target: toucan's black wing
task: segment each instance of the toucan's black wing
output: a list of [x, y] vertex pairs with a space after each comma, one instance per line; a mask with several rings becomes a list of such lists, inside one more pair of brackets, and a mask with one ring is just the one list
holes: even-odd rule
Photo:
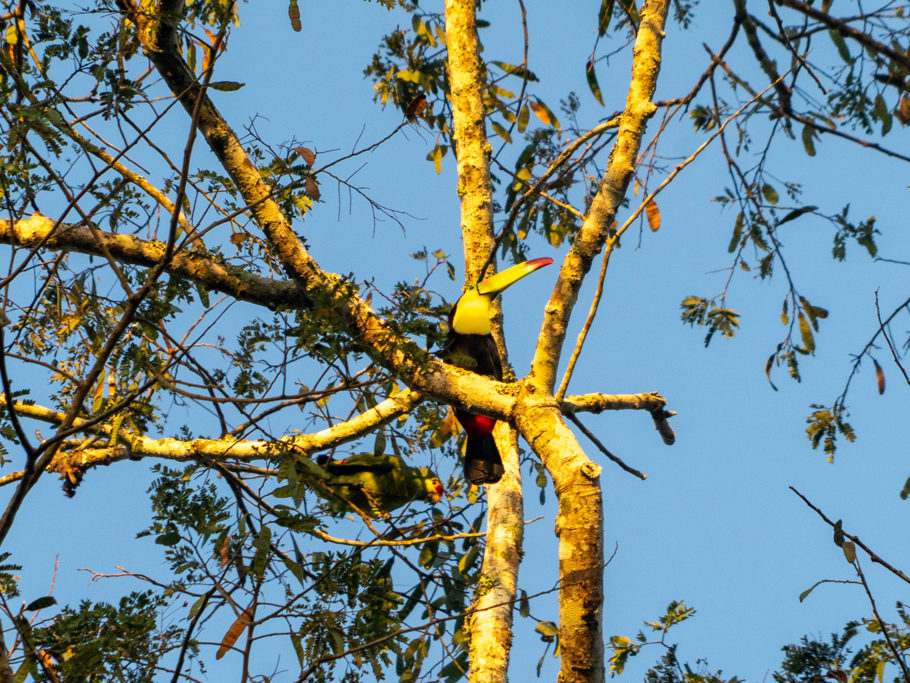
[[498, 380], [502, 379], [502, 365], [499, 353], [492, 335], [455, 334], [450, 331], [442, 351], [441, 356], [446, 362]]

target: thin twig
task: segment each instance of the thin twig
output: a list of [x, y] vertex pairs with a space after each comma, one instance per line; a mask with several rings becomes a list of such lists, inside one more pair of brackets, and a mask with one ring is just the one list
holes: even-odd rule
[[885, 329], [885, 324], [882, 320], [879, 305], [878, 290], [875, 291], [875, 306], [879, 328], [883, 335], [892, 354], [893, 359], [898, 368], [904, 376], [906, 382], [910, 385], [910, 378], [900, 361], [898, 355], [888, 334]]
[[622, 469], [643, 480], [647, 479], [647, 475], [628, 465], [623, 461], [612, 453], [599, 441], [595, 435], [586, 428], [574, 414], [567, 414], [566, 417], [575, 424], [584, 435], [606, 456], [618, 465]]
[[[910, 585], [910, 578], [903, 572], [884, 560], [867, 546], [856, 536], [848, 533], [844, 530], [843, 535], [851, 540], [868, 554], [871, 561], [881, 565], [890, 571], [895, 575]], [[788, 487], [798, 496], [829, 525], [834, 528], [836, 523], [832, 521], [816, 506], [812, 503], [800, 492], [794, 486]]]

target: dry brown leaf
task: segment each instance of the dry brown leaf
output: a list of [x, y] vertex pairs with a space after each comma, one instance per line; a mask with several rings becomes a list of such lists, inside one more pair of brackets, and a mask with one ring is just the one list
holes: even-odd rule
[[296, 32], [300, 32], [302, 29], [299, 6], [298, 5], [297, 0], [290, 0], [290, 3], [288, 13], [292, 28]]
[[313, 178], [307, 178], [304, 184], [305, 190], [307, 195], [314, 200], [319, 200], [321, 195], [318, 185]]
[[904, 122], [910, 122], [910, 96], [904, 94], [901, 98], [899, 104], [898, 111], [900, 116]]
[[418, 116], [427, 108], [427, 98], [424, 93], [420, 93], [406, 106], [405, 114], [409, 120], [413, 121]]
[[873, 357], [873, 362], [876, 376], [878, 391], [880, 395], [884, 393], [885, 389], [885, 378], [883, 370], [877, 361]]
[[294, 149], [302, 158], [307, 165], [311, 167], [313, 166], [316, 158], [316, 154], [310, 148], [304, 147], [295, 147]]
[[219, 550], [220, 561], [220, 565], [223, 569], [227, 565], [230, 559], [230, 553], [232, 537], [231, 534], [227, 534]]
[[231, 649], [248, 625], [252, 623], [254, 615], [254, 607], [250, 606], [240, 614], [228, 630], [222, 640], [219, 648], [216, 654], [216, 659], [221, 659], [229, 649]]

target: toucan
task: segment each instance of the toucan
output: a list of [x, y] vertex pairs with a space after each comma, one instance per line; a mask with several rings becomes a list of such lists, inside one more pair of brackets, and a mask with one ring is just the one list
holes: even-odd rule
[[[502, 361], [490, 328], [490, 303], [508, 287], [527, 275], [542, 267], [553, 263], [553, 258], [543, 257], [523, 262], [482, 280], [465, 291], [449, 313], [447, 338], [441, 356], [446, 362], [498, 380], [502, 379]], [[474, 485], [498, 483], [504, 473], [504, 467], [492, 434], [496, 419], [474, 414], [460, 409], [454, 412], [466, 433], [464, 472], [466, 480]]]
[[329, 475], [325, 482], [337, 497], [326, 498], [330, 508], [335, 514], [343, 514], [351, 510], [345, 501], [349, 501], [370, 517], [379, 517], [409, 503], [419, 500], [437, 503], [445, 493], [442, 482], [429, 468], [408, 466], [399, 456], [360, 453], [341, 460], [332, 460], [324, 456], [316, 460]]

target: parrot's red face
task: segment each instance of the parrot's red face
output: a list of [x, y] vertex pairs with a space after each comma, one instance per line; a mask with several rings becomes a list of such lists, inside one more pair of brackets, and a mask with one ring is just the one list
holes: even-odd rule
[[436, 503], [443, 497], [445, 490], [441, 481], [437, 478], [433, 478], [428, 483], [428, 498], [431, 503]]

